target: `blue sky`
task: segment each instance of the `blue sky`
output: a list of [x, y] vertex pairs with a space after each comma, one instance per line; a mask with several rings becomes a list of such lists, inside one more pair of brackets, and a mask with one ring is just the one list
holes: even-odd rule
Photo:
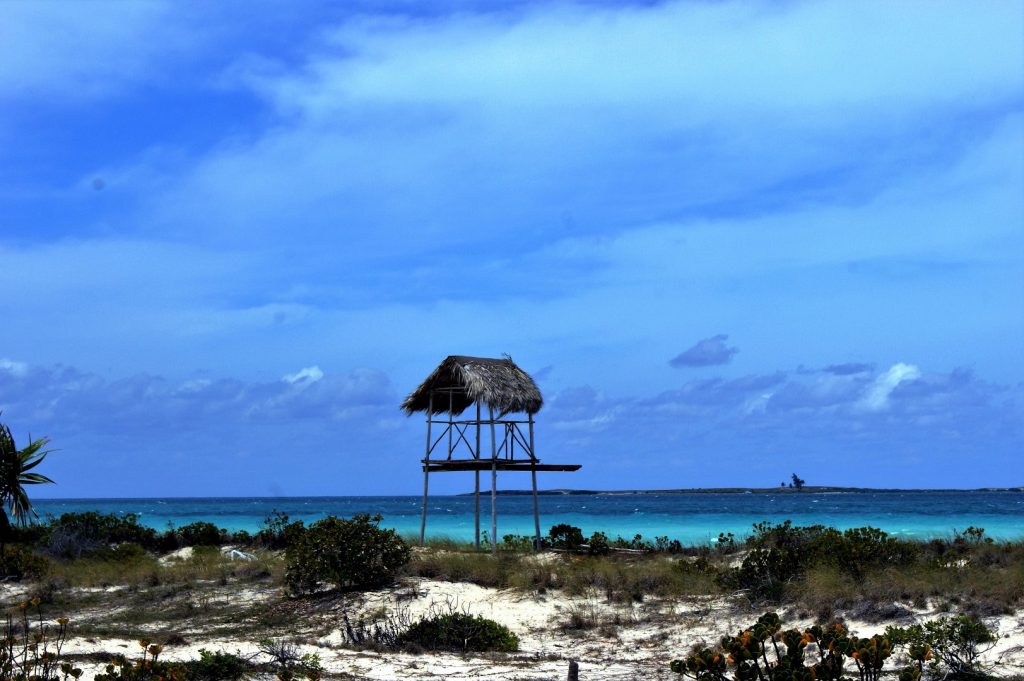
[[[668, 3], [446, 2], [299, 3], [62, 2], [0, 3], [0, 410], [18, 439], [46, 434], [58, 451], [45, 464], [57, 484], [39, 496], [417, 494], [423, 423], [402, 415], [397, 405], [447, 354], [510, 355], [536, 377], [547, 401], [536, 431], [542, 459], [585, 464], [578, 474], [545, 476], [543, 486], [593, 488], [775, 485], [795, 471], [812, 484], [963, 487], [1024, 484], [1024, 23], [1022, 2], [676, 2]], [[439, 478], [437, 491], [467, 490], [469, 475]]]

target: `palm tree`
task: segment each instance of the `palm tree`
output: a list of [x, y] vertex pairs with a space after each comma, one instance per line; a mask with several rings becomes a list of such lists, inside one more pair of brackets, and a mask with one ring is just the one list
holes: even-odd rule
[[30, 520], [38, 517], [32, 506], [25, 487], [34, 484], [54, 483], [51, 479], [41, 474], [30, 471], [42, 462], [50, 450], [46, 450], [49, 439], [45, 437], [30, 441], [24, 449], [18, 450], [9, 428], [0, 422], [0, 557], [9, 536], [11, 524], [8, 511], [18, 525], [25, 526]]

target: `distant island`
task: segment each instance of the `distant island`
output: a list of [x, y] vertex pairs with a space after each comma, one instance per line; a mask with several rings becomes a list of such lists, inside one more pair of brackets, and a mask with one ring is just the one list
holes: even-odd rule
[[[690, 488], [643, 490], [602, 490], [558, 489], [538, 490], [538, 495], [654, 495], [677, 494], [791, 494], [826, 493], [924, 493], [947, 492], [965, 493], [974, 492], [1024, 492], [1024, 487], [989, 487], [970, 489], [921, 489], [875, 488], [825, 486], [805, 486], [801, 489], [786, 486], [755, 488], [734, 487], [714, 488]], [[512, 496], [532, 494], [531, 490], [496, 490], [498, 495]], [[475, 492], [465, 492], [455, 496], [472, 496]], [[489, 490], [481, 490], [481, 494], [490, 494]]]

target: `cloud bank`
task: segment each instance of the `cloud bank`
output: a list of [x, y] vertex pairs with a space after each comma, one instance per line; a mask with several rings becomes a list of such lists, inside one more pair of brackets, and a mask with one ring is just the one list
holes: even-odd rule
[[728, 334], [719, 334], [702, 340], [669, 361], [670, 365], [674, 367], [700, 367], [721, 365], [729, 363], [735, 354], [739, 352], [738, 348], [727, 346]]
[[[1017, 483], [1004, 477], [1018, 459], [1014, 444], [1024, 437], [1024, 387], [985, 383], [966, 371], [927, 372], [903, 363], [879, 372], [850, 374], [787, 372], [689, 380], [672, 390], [629, 398], [610, 396], [590, 386], [550, 390], [536, 426], [541, 456], [546, 460], [584, 463], [584, 470], [570, 480], [549, 480], [546, 484], [598, 488], [649, 487], [656, 478], [660, 487], [774, 485], [780, 471], [796, 470], [814, 483], [865, 486], [889, 486], [894, 476], [915, 486], [941, 485], [947, 468], [960, 467], [956, 486]], [[423, 426], [418, 418], [406, 419], [398, 409], [401, 393], [383, 371], [359, 368], [340, 374], [305, 369], [279, 380], [259, 383], [240, 380], [194, 378], [180, 383], [145, 375], [109, 380], [67, 367], [42, 368], [5, 360], [0, 365], [0, 409], [20, 440], [28, 423], [34, 435], [47, 434], [60, 450], [46, 463], [61, 486], [43, 493], [77, 496], [157, 494], [168, 485], [219, 494], [267, 494], [267, 479], [296, 494], [396, 493], [416, 483]], [[441, 480], [439, 490], [462, 491], [460, 479]], [[383, 466], [392, 472], [388, 478], [373, 477]]]

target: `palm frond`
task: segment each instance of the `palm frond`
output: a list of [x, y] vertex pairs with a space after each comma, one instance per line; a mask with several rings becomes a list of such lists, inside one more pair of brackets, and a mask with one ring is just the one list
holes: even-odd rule
[[29, 485], [54, 483], [50, 478], [42, 474], [30, 471], [39, 465], [51, 451], [44, 448], [49, 444], [49, 439], [45, 437], [30, 441], [25, 448], [18, 450], [9, 428], [5, 424], [0, 424], [0, 508], [7, 506], [16, 524], [25, 525], [31, 520], [39, 516], [33, 508], [25, 487]]

